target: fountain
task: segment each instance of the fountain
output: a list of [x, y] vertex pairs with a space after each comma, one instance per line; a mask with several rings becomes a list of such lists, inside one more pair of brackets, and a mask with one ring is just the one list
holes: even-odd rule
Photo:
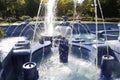
[[[37, 32], [38, 28], [38, 19], [40, 15], [40, 10], [42, 2], [42, 0], [41, 1], [37, 15], [37, 19], [34, 27], [28, 24], [29, 21], [26, 22], [27, 25], [22, 29], [20, 34], [18, 35], [21, 36], [22, 36], [23, 32], [24, 34], [27, 33], [29, 29], [24, 33], [25, 30], [29, 27], [34, 33], [33, 32], [33, 37], [31, 42], [27, 40], [16, 39], [16, 41], [13, 48], [13, 57], [15, 65], [14, 65], [16, 73], [19, 71], [21, 72], [23, 70], [23, 74], [24, 80], [81, 80], [97, 80], [99, 77], [100, 70], [99, 69], [97, 66], [98, 66], [98, 58], [102, 56], [97, 56], [101, 54], [103, 54], [98, 51], [99, 49], [104, 51], [105, 53], [104, 49], [106, 50], [107, 49], [102, 47], [106, 47], [106, 45], [98, 45], [103, 43], [98, 42], [98, 35], [96, 31], [96, 42], [92, 43], [88, 43], [83, 39], [81, 39], [81, 35], [82, 36], [79, 30], [80, 27], [84, 28], [86, 33], [88, 34], [90, 33], [90, 29], [89, 31], [87, 27], [86, 29], [82, 23], [76, 23], [79, 24], [79, 25], [77, 29], [79, 36], [75, 37], [76, 38], [76, 42], [72, 41], [74, 34], [72, 33], [73, 31], [74, 26], [70, 27], [70, 23], [67, 21], [67, 17], [64, 16], [63, 18], [65, 18], [63, 22], [59, 25], [55, 27], [54, 22], [55, 24], [55, 13], [56, 5], [58, 0], [48, 0], [46, 16], [44, 24], [45, 24], [45, 31], [39, 36]], [[59, 60], [59, 53], [58, 49], [59, 46], [55, 46], [50, 47], [52, 51], [52, 52], [51, 56], [47, 57], [47, 59], [43, 56], [47, 55], [44, 53], [49, 49], [45, 47], [47, 46], [48, 47], [51, 43], [50, 44], [50, 40], [54, 45], [55, 43], [56, 36], [59, 42], [59, 37], [61, 38], [61, 36], [67, 38], [69, 42], [69, 50], [67, 56], [67, 60], [65, 60], [65, 62], [61, 60], [61, 63]], [[109, 74], [106, 72], [109, 72], [110, 65], [114, 59], [115, 58], [108, 57], [109, 54], [107, 53], [107, 57], [105, 56], [102, 57], [102, 61], [100, 78], [102, 78], [102, 80], [104, 80], [103, 77], [107, 77], [107, 79], [111, 78], [112, 72], [110, 72], [110, 77]], [[11, 34], [11, 36], [13, 35], [19, 26], [17, 26]], [[74, 13], [73, 18], [74, 16], [74, 19], [77, 14], [76, 9], [74, 9]], [[35, 40], [36, 34], [39, 39], [40, 40], [36, 42]], [[95, 57], [92, 61], [94, 62], [93, 63], [91, 62], [90, 58], [93, 58], [91, 57]], [[76, 0], [74, 0], [75, 6], [74, 4], [74, 8], [76, 8]], [[95, 50], [96, 55], [92, 53], [92, 50]], [[35, 61], [36, 56], [43, 59], [36, 59]], [[96, 15], [97, 15], [97, 8], [95, 9]], [[91, 40], [91, 34], [87, 36], [88, 37], [89, 36]], [[73, 50], [73, 47], [77, 48], [78, 49]], [[95, 8], [96, 6], [96, 0], [94, 0], [95, 2]], [[21, 75], [21, 73], [19, 74], [18, 72], [17, 76]], [[40, 48], [43, 51], [39, 52]], [[27, 46], [26, 48], [26, 45], [30, 45], [31, 44], [31, 46]], [[50, 50], [46, 53], [49, 54]], [[39, 74], [37, 70], [41, 71], [40, 72]], [[7, 32], [8, 30], [11, 27], [8, 27]], [[76, 50], [80, 51], [76, 53]], [[94, 64], [92, 64], [96, 62], [96, 66]], [[97, 16], [96, 17], [96, 23], [97, 21]], [[74, 55], [75, 53], [77, 56], [77, 57]], [[49, 42], [46, 42], [47, 39]], [[95, 44], [95, 48], [94, 46], [93, 44]], [[80, 58], [78, 57], [80, 54]], [[40, 75], [39, 77], [38, 79], [38, 75]], [[93, 38], [95, 38], [94, 35]], [[59, 45], [59, 43], [58, 41], [58, 45]], [[36, 62], [39, 61], [39, 63]], [[96, 29], [97, 32], [97, 27]], [[96, 25], [97, 26], [97, 22]], [[38, 67], [37, 65], [38, 63]]]
[[[57, 58], [59, 53], [57, 52], [59, 52], [58, 49], [57, 50], [54, 46], [52, 49], [54, 50], [52, 51], [53, 53], [52, 57], [50, 57], [50, 61], [48, 58], [48, 62], [46, 61], [41, 64], [42, 65], [43, 63], [43, 67], [39, 66], [39, 67], [43, 69], [39, 69], [41, 73], [39, 73], [43, 76], [40, 76], [40, 79], [45, 80], [43, 79], [56, 80], [75, 80], [73, 79], [78, 80], [81, 78], [83, 79], [81, 80], [91, 80], [91, 79], [95, 80], [93, 79], [97, 80], [95, 79], [98, 79], [98, 75], [97, 78], [93, 77], [93, 78], [90, 76], [89, 75], [90, 75], [88, 72], [88, 76], [86, 76], [84, 77], [83, 75], [87, 74], [82, 71], [80, 71], [81, 72], [77, 73], [77, 70], [79, 70], [79, 68], [75, 69], [77, 68], [75, 67], [79, 65], [79, 63], [78, 61], [75, 65], [73, 64], [75, 63], [71, 63], [72, 62], [75, 60], [76, 62], [77, 60], [78, 59], [73, 59], [74, 57], [70, 55], [68, 55], [72, 57], [68, 60], [72, 61], [70, 62], [70, 65], [69, 63], [67, 64], [59, 65], [59, 61], [58, 61], [59, 59]], [[54, 9], [49, 6], [52, 6], [53, 7], [55, 3], [55, 0], [49, 1], [51, 0], [49, 0], [47, 4], [49, 5], [47, 5], [49, 9], [48, 9], [49, 11], [48, 10], [49, 15], [47, 15], [47, 19], [44, 19], [47, 21], [45, 25], [45, 27], [46, 29], [44, 30], [46, 30], [43, 36], [43, 33], [42, 36], [46, 38], [46, 37], [50, 37], [50, 38], [54, 36], [53, 33], [54, 32], [53, 25], [53, 21], [55, 21], [51, 19], [53, 19], [53, 14], [55, 13], [52, 13]], [[70, 27], [67, 28], [65, 25], [64, 27], [62, 23], [62, 26], [59, 27], [58, 25], [56, 28], [56, 30], [60, 32], [58, 33], [61, 33], [63, 37], [66, 37], [67, 29], [68, 31], [71, 30], [70, 32], [73, 32], [72, 31]], [[61, 74], [56, 73], [52, 74], [54, 73], [50, 73], [53, 72], [52, 69], [57, 69], [55, 70], [59, 69], [58, 70], [60, 69], [61, 70]], [[87, 66], [85, 65], [90, 63], [88, 62], [86, 62], [84, 60], [80, 62], [80, 63], [84, 62], [83, 63], [85, 62], [86, 64], [83, 64], [84, 67]], [[50, 71], [48, 70], [46, 70], [47, 72], [49, 71], [48, 75], [47, 73], [46, 75], [45, 70], [45, 69], [49, 69], [50, 67]], [[83, 76], [77, 75], [79, 76], [75, 76], [75, 74], [83, 74], [81, 75]], [[63, 72], [65, 76], [66, 75], [64, 78], [62, 74]], [[83, 66], [82, 68], [80, 65], [81, 69], [82, 70], [82, 69], [84, 70]], [[51, 29], [47, 28], [46, 27], [48, 27], [48, 24], [50, 28]], [[68, 71], [64, 72], [65, 68], [66, 70]], [[71, 34], [73, 33], [70, 33], [70, 38], [71, 36]], [[98, 68], [97, 70], [93, 69], [97, 72]], [[75, 68], [71, 67], [74, 65], [74, 67]], [[90, 66], [88, 67], [92, 67], [94, 66]], [[49, 12], [50, 10], [52, 12]], [[65, 29], [62, 28], [66, 27], [65, 28]], [[49, 30], [50, 32], [50, 33], [48, 32]], [[61, 67], [56, 67], [59, 66]], [[97, 74], [92, 74], [95, 75]], [[73, 68], [73, 72], [72, 70]], [[64, 30], [66, 31], [63, 31]], [[51, 60], [52, 59], [54, 60]], [[86, 68], [85, 69], [86, 71]], [[61, 76], [63, 77], [60, 77]]]
[[[71, 72], [70, 72], [70, 75], [72, 75], [73, 78], [71, 79], [70, 76], [67, 76], [63, 78], [61, 77], [60, 79], [59, 76], [55, 77], [55, 75], [57, 75], [57, 73], [54, 73], [54, 75], [50, 75], [51, 77], [50, 78], [49, 77], [45, 77], [45, 80], [47, 78], [51, 80], [56, 80], [57, 79], [57, 80], [69, 79], [69, 80], [76, 79], [77, 80], [78, 78], [82, 78], [82, 80], [91, 80], [92, 78], [87, 78], [82, 76], [77, 78], [76, 76], [75, 77], [73, 77], [74, 75], [71, 74]], [[52, 16], [51, 12], [48, 11], [48, 13], [50, 13], [47, 17], [50, 19], [46, 19], [50, 21], [47, 21], [47, 24], [51, 25], [49, 27], [51, 27], [52, 24], [52, 27], [53, 27], [53, 23], [52, 23], [51, 19], [53, 19]], [[62, 29], [58, 27], [55, 28], [60, 32], [62, 32], [63, 34], [62, 34], [62, 36], [67, 37], [65, 35], [66, 34], [66, 30], [64, 29], [60, 31], [59, 29]], [[58, 50], [57, 51], [53, 51], [53, 55], [52, 55], [53, 57], [52, 58], [56, 59], [56, 55], [55, 55], [55, 52], [58, 52]], [[49, 34], [51, 35], [52, 34], [53, 35], [53, 28], [50, 29], [50, 33]], [[69, 63], [65, 65], [62, 65], [67, 67], [69, 67]], [[43, 69], [46, 67], [47, 67], [48, 64], [45, 65], [45, 66], [43, 66]], [[67, 69], [67, 72], [68, 72], [67, 74], [69, 74], [69, 69]], [[56, 65], [53, 65], [52, 68], [54, 68], [54, 66], [56, 66]], [[48, 1], [48, 4], [50, 3], [51, 4], [51, 3]], [[64, 69], [64, 67], [61, 68], [61, 69]], [[41, 74], [43, 73], [44, 74], [44, 72], [41, 72]], [[65, 30], [63, 33], [62, 31]], [[49, 28], [48, 28], [48, 31], [49, 31]], [[98, 42], [95, 43], [98, 44]], [[56, 63], [59, 64], [59, 62]], [[43, 76], [40, 79], [42, 79]], [[49, 17], [51, 15], [51, 17]], [[83, 65], [85, 67], [85, 65]], [[50, 68], [50, 66], [48, 68]], [[97, 34], [96, 35], [98, 36]], [[58, 74], [61, 75], [61, 74]], [[46, 75], [43, 75], [46, 76]], [[49, 5], [48, 6], [49, 7]], [[97, 70], [99, 70], [97, 69]], [[51, 2], [52, 2], [52, 1]], [[54, 3], [54, 2], [53, 2]], [[52, 9], [52, 8], [51, 8]], [[49, 10], [49, 9], [48, 10]], [[66, 21], [66, 20], [65, 20]], [[50, 22], [51, 22], [51, 23]], [[46, 26], [46, 25], [45, 25]], [[64, 26], [63, 26], [64, 27]], [[65, 26], [66, 27], [66, 26]], [[70, 28], [71, 29], [71, 28]], [[52, 32], [51, 31], [52, 31]], [[71, 32], [71, 31], [70, 31]], [[65, 32], [65, 33], [64, 32]], [[47, 33], [48, 34], [48, 33]], [[71, 33], [72, 34], [72, 33]], [[97, 39], [97, 38], [96, 38]], [[70, 45], [71, 46], [71, 45]], [[70, 47], [71, 48], [71, 47]], [[97, 50], [96, 50], [97, 51]], [[72, 56], [73, 57], [73, 56]], [[54, 60], [55, 61], [55, 60]], [[84, 61], [83, 61], [84, 62]], [[82, 62], [81, 63], [82, 63]], [[44, 64], [44, 63], [43, 63]], [[58, 68], [59, 69], [59, 68]], [[51, 74], [51, 73], [50, 73]], [[85, 75], [85, 74], [84, 74]], [[44, 78], [43, 79], [44, 79]], [[97, 79], [98, 79], [98, 78]]]

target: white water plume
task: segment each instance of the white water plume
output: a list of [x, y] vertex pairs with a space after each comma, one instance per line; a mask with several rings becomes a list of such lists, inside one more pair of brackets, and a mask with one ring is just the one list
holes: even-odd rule
[[54, 27], [55, 17], [56, 14], [56, 10], [55, 10], [57, 6], [56, 7], [57, 3], [57, 0], [48, 0], [47, 5], [47, 9], [45, 19], [45, 30], [48, 34], [52, 35], [53, 33], [54, 28], [52, 27]]

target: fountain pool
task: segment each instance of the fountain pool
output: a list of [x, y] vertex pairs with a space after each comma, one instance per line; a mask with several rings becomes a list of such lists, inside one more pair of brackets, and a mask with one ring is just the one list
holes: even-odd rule
[[40, 76], [39, 80], [97, 80], [99, 76], [99, 69], [95, 67], [95, 65], [90, 62], [86, 60], [86, 61], [82, 59], [74, 57], [75, 56], [69, 55], [69, 59], [68, 61], [70, 62], [66, 63], [60, 63], [59, 60], [59, 54], [57, 48], [53, 50], [54, 52], [52, 56], [44, 61], [43, 63], [38, 66], [39, 70], [39, 74]]

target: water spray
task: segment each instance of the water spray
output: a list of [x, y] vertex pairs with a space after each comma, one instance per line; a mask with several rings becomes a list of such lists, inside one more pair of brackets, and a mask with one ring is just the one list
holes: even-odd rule
[[73, 0], [74, 2], [74, 12], [73, 17], [73, 21], [75, 21], [75, 18], [77, 14], [76, 8], [77, 6], [77, 0]]
[[119, 29], [119, 34], [118, 39], [120, 42], [120, 22], [118, 25]]
[[[32, 62], [32, 54], [31, 47], [30, 45], [30, 57], [29, 62], [25, 63], [23, 66], [24, 80], [37, 80], [39, 77], [36, 63]], [[41, 6], [43, 0], [41, 0], [41, 2], [39, 6], [39, 11], [38, 9], [37, 17], [34, 30], [33, 35], [32, 42], [31, 40], [31, 44], [32, 46], [32, 43], [34, 43], [35, 36], [38, 25], [39, 24], [37, 24], [40, 12]]]
[[97, 11], [97, 4], [96, 0], [94, 0], [95, 13], [95, 17], [96, 27], [96, 67], [98, 64], [98, 21], [97, 18], [98, 20]]
[[[112, 67], [114, 59], [114, 57], [110, 55], [109, 54], [109, 48], [107, 43], [106, 43], [107, 51], [107, 55], [104, 55], [102, 56], [101, 67], [100, 79], [103, 80], [111, 80], [112, 78], [111, 79], [112, 73]], [[95, 1], [97, 0], [94, 0], [95, 4], [98, 2], [98, 3], [100, 10], [103, 22], [104, 30], [105, 30], [105, 34], [107, 34], [106, 29], [105, 22], [103, 14], [101, 5], [99, 0]], [[106, 42], [107, 41], [107, 35], [105, 38]], [[97, 10], [96, 9], [96, 11], [97, 11]], [[98, 47], [97, 46], [97, 48], [98, 48]]]
[[[101, 5], [99, 0], [96, 1], [98, 1], [99, 9], [100, 7], [100, 12], [102, 17], [103, 23], [105, 33], [106, 36], [107, 34], [105, 23], [105, 22], [102, 9]], [[107, 43], [106, 43], [107, 49], [107, 55], [109, 58], [109, 48]], [[107, 36], [105, 38], [106, 41], [108, 40], [107, 37]]]

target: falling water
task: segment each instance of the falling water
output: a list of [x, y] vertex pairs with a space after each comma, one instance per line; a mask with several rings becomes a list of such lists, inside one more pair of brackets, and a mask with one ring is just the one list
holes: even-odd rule
[[39, 19], [40, 13], [41, 8], [43, 0], [40, 1], [42, 2], [40, 2], [38, 11], [36, 20], [35, 25], [33, 36], [32, 42], [34, 42], [36, 31], [38, 27], [38, 23], [37, 25]]
[[96, 69], [94, 65], [93, 64], [89, 62], [75, 57], [71, 55], [69, 55], [69, 63], [65, 63], [65, 64], [59, 62], [59, 55], [57, 50], [56, 49], [54, 54], [53, 52], [53, 55], [51, 57], [44, 61], [44, 63], [39, 66], [39, 69], [40, 73], [39, 71], [40, 76], [40, 80], [97, 80], [99, 76], [98, 73], [99, 75], [99, 69]]
[[[97, 46], [96, 51], [96, 56], [98, 56], [98, 22], [97, 18], [98, 20], [97, 11], [97, 2], [98, 1], [94, 0], [95, 13], [95, 17], [96, 27], [96, 48]], [[97, 64], [98, 60], [96, 57], [96, 67], [98, 64], [98, 62]]]
[[[107, 34], [105, 23], [104, 17], [101, 5], [99, 0], [96, 1], [98, 1], [99, 9], [100, 7], [100, 12], [102, 17], [103, 23], [105, 34]], [[107, 56], [109, 56], [109, 53], [108, 44], [106, 43], [107, 47]], [[107, 37], [106, 35], [105, 39], [107, 42]]]
[[53, 35], [53, 33], [54, 27], [53, 29], [54, 25], [56, 12], [55, 8], [56, 10], [57, 0], [48, 0], [47, 5], [47, 9], [45, 19], [45, 29], [47, 33], [47, 34], [52, 35]]
[[[41, 8], [42, 2], [44, 0], [41, 0], [40, 4], [39, 5], [38, 14], [37, 12], [37, 17], [34, 30], [33, 35], [32, 42], [31, 40], [32, 44], [34, 41], [36, 32], [38, 25], [37, 23], [39, 18]], [[32, 52], [30, 55], [30, 60], [29, 60], [31, 63], [32, 59]], [[31, 46], [32, 46], [32, 45], [31, 44]]]
[[19, 24], [15, 22], [16, 23], [11, 24], [10, 23], [8, 27], [7, 27], [5, 32], [7, 33], [13, 25]]
[[[11, 35], [10, 35], [12, 38], [13, 35], [17, 29], [19, 28], [20, 25], [16, 26], [12, 32]], [[8, 29], [9, 29], [9, 26]], [[7, 31], [7, 30], [6, 31]], [[6, 33], [7, 33], [7, 32]]]
[[73, 20], [74, 21], [77, 14], [76, 8], [77, 6], [77, 0], [73, 0], [74, 2], [74, 9]]

